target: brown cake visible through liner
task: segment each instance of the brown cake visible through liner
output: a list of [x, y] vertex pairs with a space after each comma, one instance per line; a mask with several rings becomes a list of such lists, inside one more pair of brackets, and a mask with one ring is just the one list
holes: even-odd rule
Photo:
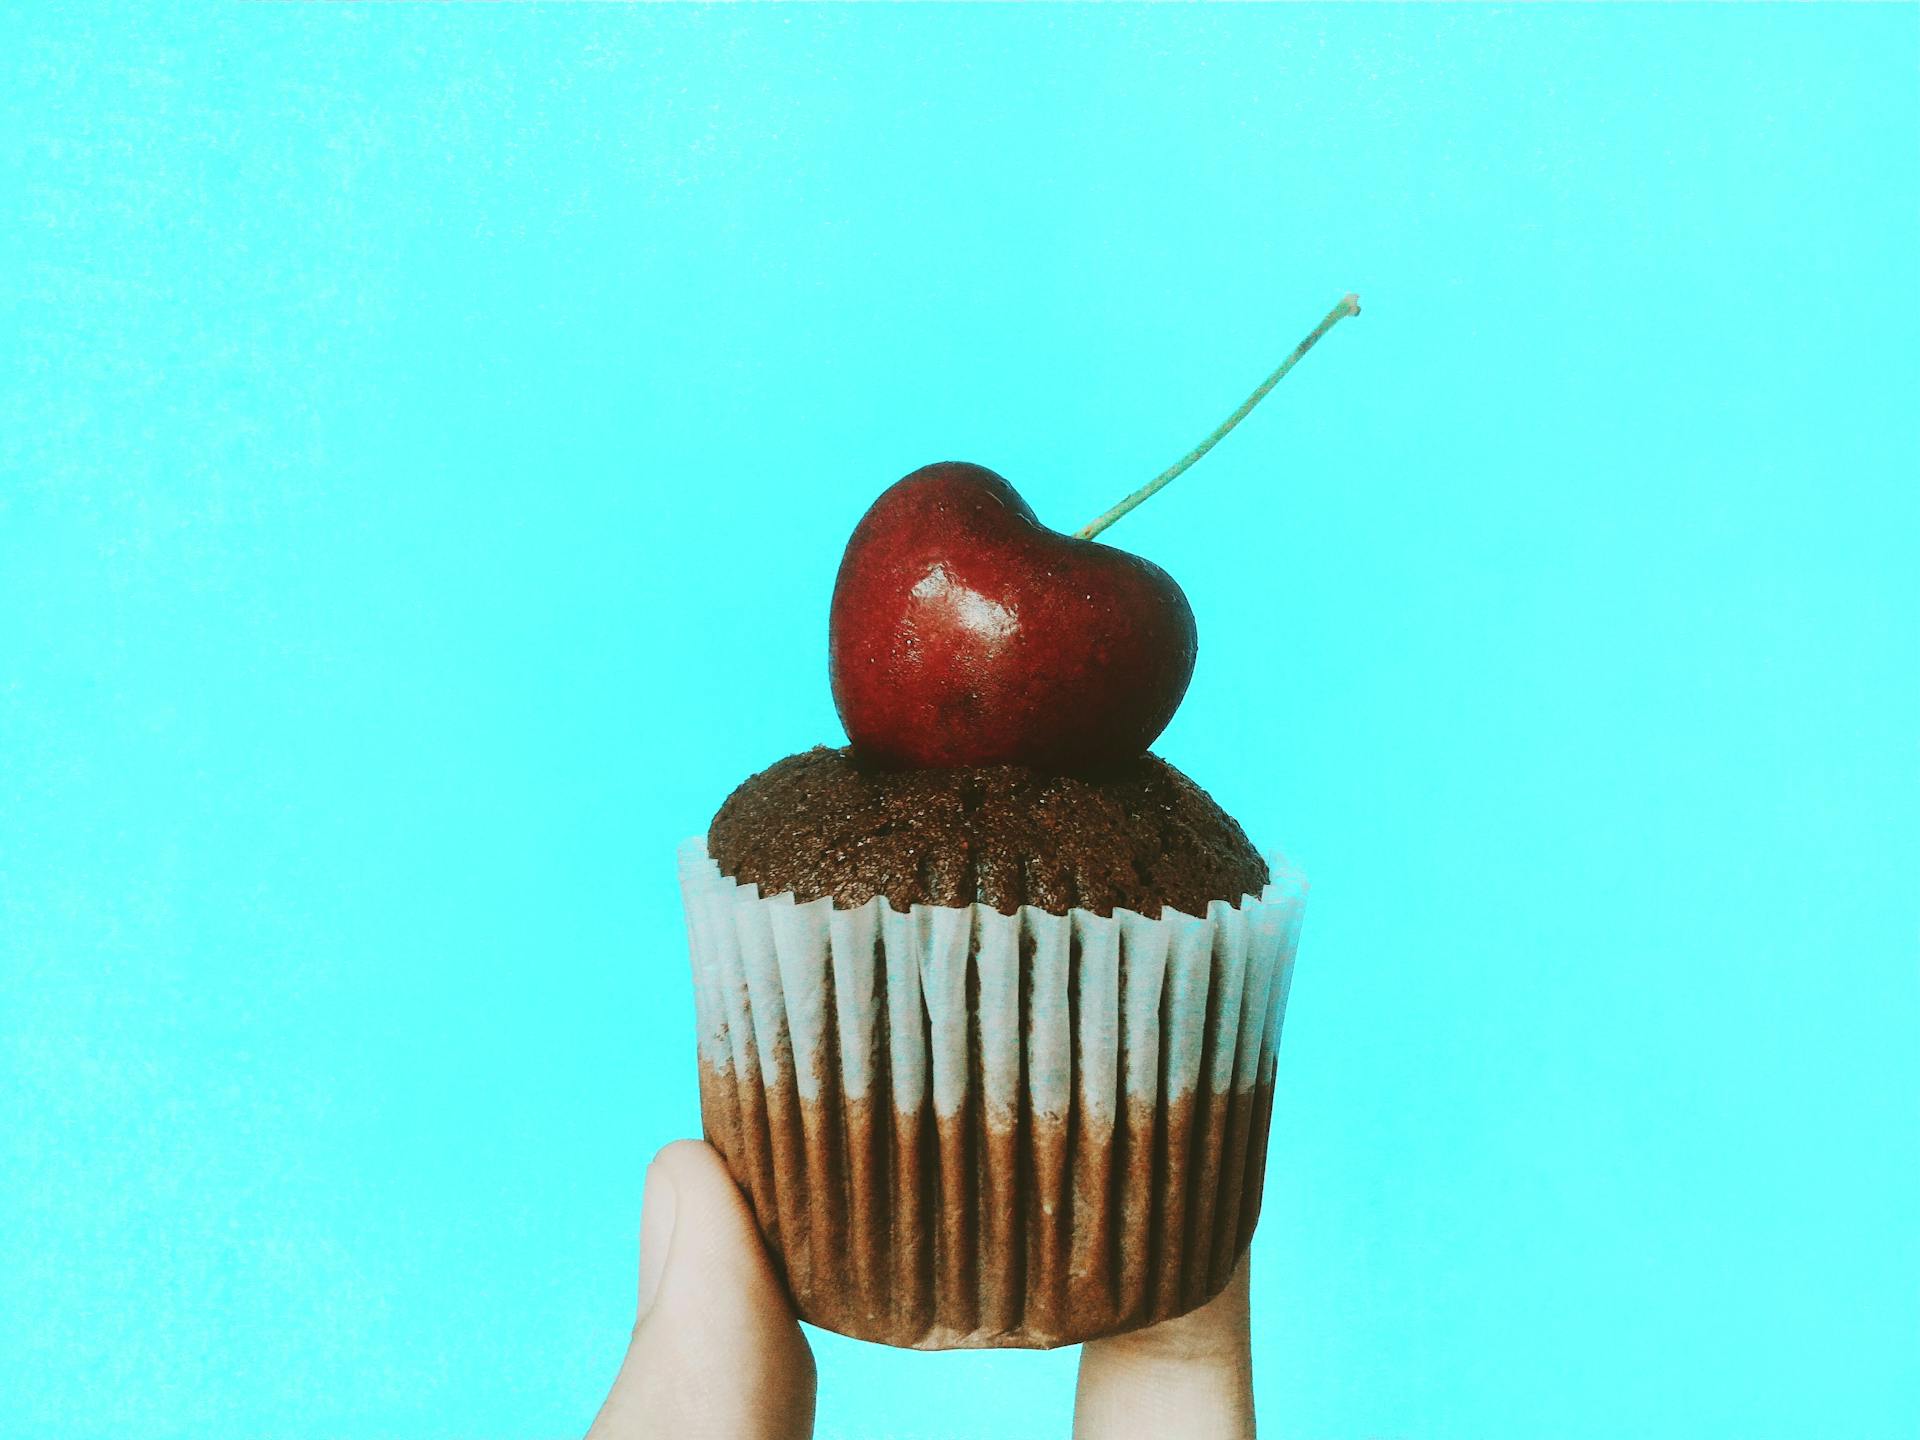
[[[1118, 1113], [1114, 1134], [1076, 1133], [1072, 1118], [1011, 1114], [982, 1125], [971, 1110], [936, 1120], [930, 1104], [906, 1113], [867, 1100], [800, 1102], [788, 1084], [778, 1099], [702, 1063], [701, 1086], [705, 1131], [739, 1177], [802, 1319], [856, 1338], [927, 1349], [991, 1346], [1053, 1347], [1143, 1326], [1192, 1310], [1223, 1289], [1250, 1238], [1260, 1207], [1271, 1076], [1246, 1090], [1187, 1097], [1165, 1107], [1131, 1101]], [[808, 1132], [844, 1141], [846, 1164], [838, 1164]]]

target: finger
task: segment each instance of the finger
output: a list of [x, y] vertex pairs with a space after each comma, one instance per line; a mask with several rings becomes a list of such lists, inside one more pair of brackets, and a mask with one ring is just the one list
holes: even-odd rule
[[642, 1238], [640, 1309], [629, 1350], [609, 1395], [589, 1432], [588, 1440], [805, 1440], [812, 1432], [815, 1397], [814, 1361], [782, 1287], [772, 1269], [746, 1204], [717, 1153], [708, 1144], [682, 1140], [662, 1150], [647, 1171]]
[[1080, 1364], [1073, 1432], [1074, 1440], [1253, 1440], [1255, 1432], [1251, 1372], [1248, 1260], [1243, 1256], [1223, 1293], [1194, 1312], [1130, 1333], [1085, 1344]]

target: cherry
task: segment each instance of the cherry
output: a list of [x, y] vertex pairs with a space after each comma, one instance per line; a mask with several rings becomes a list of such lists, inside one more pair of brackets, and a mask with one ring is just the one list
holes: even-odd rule
[[865, 514], [849, 542], [833, 595], [830, 626], [831, 679], [841, 720], [858, 751], [891, 766], [948, 767], [1011, 763], [1078, 772], [1097, 771], [1142, 754], [1170, 720], [1191, 679], [1197, 647], [1193, 615], [1180, 588], [1163, 569], [1127, 552], [1046, 529], [1008, 482], [982, 466], [950, 462], [923, 467], [890, 487]]
[[1197, 645], [1193, 614], [1179, 585], [1158, 565], [1092, 539], [1212, 449], [1337, 320], [1358, 312], [1357, 297], [1347, 296], [1228, 420], [1173, 466], [1073, 536], [1046, 528], [1006, 479], [983, 467], [956, 461], [922, 467], [895, 483], [874, 502], [849, 539], [833, 592], [829, 634], [831, 683], [840, 718], [857, 751], [882, 765], [937, 768], [1010, 763], [1083, 774], [1113, 767], [1143, 754], [1172, 718], [1192, 677]]

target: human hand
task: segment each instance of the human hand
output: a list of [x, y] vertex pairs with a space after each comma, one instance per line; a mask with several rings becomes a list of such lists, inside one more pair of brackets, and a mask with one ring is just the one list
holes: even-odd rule
[[[626, 1358], [586, 1440], [809, 1440], [815, 1413], [816, 1370], [810, 1349], [765, 1252], [747, 1205], [716, 1151], [701, 1142], [681, 1141], [663, 1148], [648, 1169], [644, 1195], [638, 1316]], [[1247, 1261], [1243, 1257], [1225, 1291], [1191, 1314], [1083, 1346], [1076, 1395], [1073, 1440], [1253, 1440]]]

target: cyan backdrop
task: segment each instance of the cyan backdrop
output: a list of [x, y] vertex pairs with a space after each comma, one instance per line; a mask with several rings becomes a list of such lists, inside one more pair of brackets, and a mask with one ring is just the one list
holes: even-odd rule
[[[1258, 1392], [1268, 1432], [1293, 1437], [1912, 1437], [1920, 1426], [1920, 982], [1916, 977], [1920, 241], [1920, 9], [436, 9], [17, 7], [0, 33], [0, 1434], [11, 1440], [542, 1440], [583, 1431], [624, 1348], [645, 1159], [698, 1124], [673, 849], [749, 771], [837, 732], [824, 672], [826, 598], [845, 535], [884, 484], [938, 457], [992, 464], [1062, 528], [1084, 521], [1202, 435], [1347, 288], [1366, 304], [1205, 464], [1112, 532], [1186, 585], [1203, 637], [1197, 679], [1161, 750], [1317, 880], [1283, 1049], [1268, 1207], [1254, 1254]], [[823, 1437], [1062, 1437], [1074, 1354], [913, 1356], [820, 1336]]]

